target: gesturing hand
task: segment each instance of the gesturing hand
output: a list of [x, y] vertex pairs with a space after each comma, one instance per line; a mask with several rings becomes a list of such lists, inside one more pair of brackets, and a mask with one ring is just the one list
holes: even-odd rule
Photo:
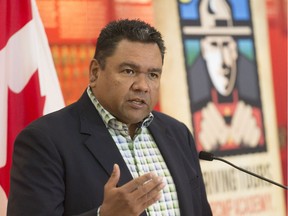
[[119, 166], [115, 163], [111, 176], [107, 182], [104, 187], [104, 200], [101, 206], [100, 213], [101, 216], [113, 216], [118, 215], [133, 216], [137, 216], [141, 214], [145, 209], [157, 201], [161, 198], [161, 191], [165, 186], [165, 182], [164, 184], [161, 177], [159, 177], [152, 173], [148, 173], [141, 176], [137, 178], [132, 180], [124, 185], [120, 187], [116, 187], [120, 177], [120, 171]]

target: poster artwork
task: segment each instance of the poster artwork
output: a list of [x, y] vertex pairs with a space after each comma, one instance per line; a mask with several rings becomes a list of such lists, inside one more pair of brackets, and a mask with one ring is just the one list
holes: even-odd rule
[[194, 133], [198, 151], [204, 150], [212, 152], [220, 156], [244, 154], [249, 153], [267, 151], [266, 146], [263, 115], [262, 111], [257, 64], [256, 58], [257, 52], [255, 48], [253, 26], [251, 15], [250, 0], [178, 0], [178, 4], [182, 37], [184, 52], [190, 103]]

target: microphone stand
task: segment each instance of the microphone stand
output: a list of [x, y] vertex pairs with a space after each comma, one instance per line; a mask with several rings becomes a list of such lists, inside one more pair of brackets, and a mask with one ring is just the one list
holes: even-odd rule
[[199, 158], [205, 160], [212, 161], [213, 159], [221, 161], [228, 164], [237, 169], [249, 174], [253, 176], [261, 179], [270, 183], [278, 186], [286, 190], [288, 190], [288, 186], [282, 185], [278, 183], [264, 177], [257, 174], [251, 172], [235, 165], [228, 161], [224, 159], [217, 157], [216, 157], [211, 153], [201, 151], [199, 155]]

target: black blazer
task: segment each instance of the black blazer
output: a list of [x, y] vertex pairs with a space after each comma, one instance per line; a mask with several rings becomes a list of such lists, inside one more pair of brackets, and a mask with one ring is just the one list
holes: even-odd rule
[[[114, 162], [119, 164], [121, 173], [119, 187], [132, 179], [131, 175], [117, 147], [94, 106], [85, 91], [79, 101], [58, 111], [42, 117], [32, 123], [19, 134], [15, 142], [12, 168], [11, 173], [11, 185], [8, 203], [8, 216], [36, 216], [45, 215], [49, 216], [68, 215], [96, 215], [97, 209], [103, 201], [103, 189], [112, 171]], [[174, 180], [178, 196], [181, 216], [208, 216], [212, 215], [207, 199], [193, 137], [185, 125], [174, 119], [158, 112], [153, 112], [154, 119], [149, 128], [161, 152]], [[144, 211], [141, 216], [147, 215]]]

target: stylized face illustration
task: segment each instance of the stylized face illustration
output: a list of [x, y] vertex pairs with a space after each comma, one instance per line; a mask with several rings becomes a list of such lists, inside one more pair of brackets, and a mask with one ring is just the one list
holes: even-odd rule
[[237, 45], [233, 38], [229, 36], [208, 36], [201, 40], [201, 47], [202, 55], [207, 64], [208, 72], [213, 84], [218, 92], [222, 95], [227, 96], [231, 93], [234, 87], [236, 78], [237, 69], [236, 65], [236, 61], [238, 57], [237, 49]]

